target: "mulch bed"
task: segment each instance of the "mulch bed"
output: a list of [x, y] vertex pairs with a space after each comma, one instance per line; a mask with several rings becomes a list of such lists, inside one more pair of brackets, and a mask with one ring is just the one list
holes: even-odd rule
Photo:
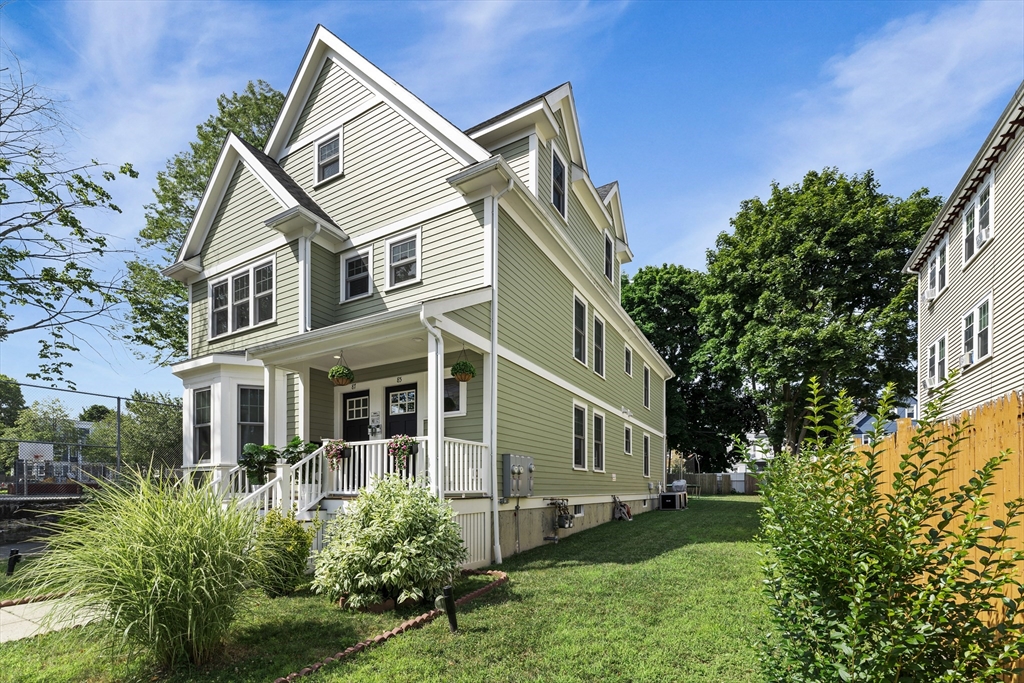
[[[328, 664], [340, 661], [357, 653], [376, 645], [382, 645], [388, 640], [408, 630], [424, 626], [443, 614], [442, 610], [430, 610], [408, 620], [391, 630], [358, 643], [344, 650], [300, 670], [274, 680], [274, 683], [288, 683], [302, 677], [313, 674]], [[469, 570], [463, 570], [462, 575], [486, 575], [495, 577], [494, 581], [456, 600], [456, 605], [460, 606], [487, 593], [506, 582], [509, 578], [505, 572], [494, 570], [485, 571]]]

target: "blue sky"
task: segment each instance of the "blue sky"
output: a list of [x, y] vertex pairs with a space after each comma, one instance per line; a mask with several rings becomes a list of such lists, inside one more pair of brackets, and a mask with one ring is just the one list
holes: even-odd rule
[[[69, 157], [134, 163], [142, 177], [112, 187], [124, 215], [87, 215], [88, 223], [119, 236], [128, 246], [141, 224], [157, 171], [192, 139], [195, 125], [212, 113], [216, 96], [258, 78], [286, 90], [317, 22], [323, 24], [460, 127], [467, 127], [567, 80], [573, 83], [590, 171], [596, 183], [620, 180], [635, 266], [672, 262], [698, 268], [743, 199], [767, 194], [771, 180], [792, 184], [808, 170], [833, 165], [850, 174], [873, 168], [885, 191], [902, 197], [923, 186], [942, 196], [950, 192], [1024, 74], [1024, 1], [988, 3], [885, 2], [637, 3], [612, 2], [338, 3], [41, 2], [17, 0], [0, 10], [0, 37], [18, 55], [29, 76], [66, 99], [78, 128]], [[137, 360], [121, 344], [91, 333], [69, 374], [81, 390], [128, 394], [133, 388], [179, 392], [180, 383], [167, 371]], [[20, 379], [35, 368], [35, 338], [13, 338], [0, 345], [0, 371]]]

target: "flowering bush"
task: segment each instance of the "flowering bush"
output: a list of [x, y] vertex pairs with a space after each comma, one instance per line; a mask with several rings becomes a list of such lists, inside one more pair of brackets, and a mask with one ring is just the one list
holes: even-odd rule
[[398, 469], [405, 470], [408, 464], [408, 459], [413, 453], [417, 445], [416, 439], [407, 435], [396, 435], [388, 442], [388, 454], [394, 459]]
[[328, 460], [330, 468], [333, 470], [339, 469], [342, 461], [348, 458], [350, 454], [350, 448], [344, 440], [329, 441], [325, 447], [324, 453]]

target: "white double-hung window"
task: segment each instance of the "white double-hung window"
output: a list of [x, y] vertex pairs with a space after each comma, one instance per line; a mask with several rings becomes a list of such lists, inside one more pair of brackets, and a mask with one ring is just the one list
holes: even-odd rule
[[346, 255], [343, 259], [341, 275], [342, 279], [342, 302], [369, 296], [372, 292], [372, 278], [371, 271], [373, 258], [371, 249], [366, 249]]
[[992, 207], [992, 188], [990, 180], [986, 180], [978, 194], [976, 199], [963, 213], [964, 238], [963, 242], [964, 268], [972, 260], [993, 234]]
[[604, 274], [609, 282], [613, 282], [614, 272], [614, 243], [609, 233], [605, 232]]
[[988, 357], [992, 352], [991, 319], [992, 315], [991, 294], [969, 310], [963, 317], [963, 352], [961, 358], [961, 367], [968, 367]]
[[944, 334], [932, 343], [928, 350], [927, 362], [928, 374], [926, 388], [934, 388], [946, 378], [947, 370], [947, 336]]
[[947, 281], [947, 240], [943, 239], [933, 251], [928, 263], [927, 268], [928, 285], [926, 295], [926, 300], [929, 301], [933, 300], [946, 289]]
[[586, 348], [587, 326], [587, 305], [578, 295], [574, 295], [573, 314], [573, 355], [576, 360], [586, 365], [587, 363]]
[[410, 285], [421, 281], [421, 231], [417, 230], [399, 235], [386, 240], [386, 273], [388, 289]]
[[273, 260], [256, 264], [235, 272], [223, 279], [212, 282], [210, 286], [210, 336], [216, 337], [272, 322], [275, 314], [274, 297], [274, 267]]
[[562, 161], [557, 152], [552, 149], [552, 192], [551, 203], [563, 218], [566, 214], [567, 170], [565, 165]]
[[605, 354], [605, 323], [595, 313], [594, 320], [594, 372], [604, 378]]
[[317, 144], [316, 148], [317, 152], [317, 171], [316, 182], [320, 183], [341, 174], [341, 136], [339, 132], [324, 140]]

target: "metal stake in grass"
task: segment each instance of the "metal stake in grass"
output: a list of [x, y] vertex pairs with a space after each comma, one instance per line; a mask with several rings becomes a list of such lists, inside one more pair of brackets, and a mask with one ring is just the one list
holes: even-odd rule
[[456, 633], [458, 629], [456, 611], [456, 607], [453, 592], [453, 588], [451, 585], [443, 586], [442, 592], [445, 606], [444, 610], [447, 615], [451, 632]]

